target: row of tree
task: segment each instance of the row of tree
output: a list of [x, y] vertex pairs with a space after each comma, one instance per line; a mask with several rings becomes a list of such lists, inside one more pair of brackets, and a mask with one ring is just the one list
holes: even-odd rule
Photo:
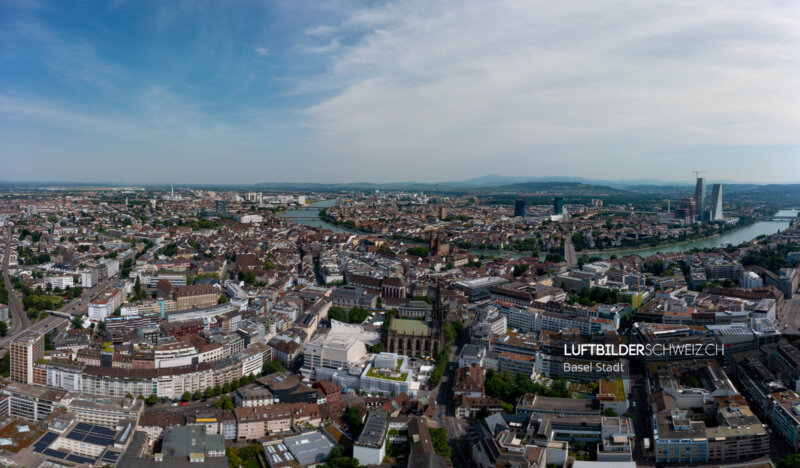
[[498, 398], [509, 404], [516, 404], [520, 397], [526, 394], [533, 394], [551, 397], [569, 398], [570, 394], [565, 379], [558, 380], [550, 387], [532, 381], [529, 376], [522, 374], [513, 374], [509, 372], [503, 372], [497, 373], [491, 369], [486, 370], [486, 377], [485, 390], [487, 395]]
[[370, 313], [367, 309], [357, 306], [352, 308], [348, 311], [341, 307], [337, 306], [334, 306], [329, 309], [328, 314], [329, 319], [336, 320], [347, 323], [352, 323], [361, 324], [368, 317]]

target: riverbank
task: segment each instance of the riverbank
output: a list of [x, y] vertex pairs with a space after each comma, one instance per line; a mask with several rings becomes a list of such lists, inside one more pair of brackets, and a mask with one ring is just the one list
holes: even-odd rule
[[[723, 231], [708, 236], [665, 243], [654, 246], [647, 245], [638, 247], [595, 250], [578, 252], [578, 256], [588, 256], [606, 258], [613, 256], [639, 255], [645, 257], [658, 253], [683, 252], [697, 249], [718, 248], [724, 243], [728, 242], [733, 245], [738, 245], [763, 235], [770, 235], [790, 227], [791, 221], [757, 221], [753, 220], [744, 224], [739, 224]], [[389, 235], [377, 233], [341, 223], [324, 212], [327, 207], [333, 206], [335, 200], [325, 200], [311, 205], [319, 208], [317, 219], [308, 219], [308, 212], [298, 212], [297, 222], [316, 227], [322, 227], [356, 234], [384, 236], [411, 244], [425, 245], [426, 241], [394, 234]], [[531, 252], [527, 251], [480, 248], [480, 246], [464, 249], [476, 255], [490, 257], [510, 256], [516, 258], [530, 256]], [[798, 209], [783, 209], [774, 214], [781, 216], [797, 217]], [[292, 218], [292, 210], [281, 214], [282, 217]], [[544, 258], [546, 253], [540, 254], [540, 258]]]

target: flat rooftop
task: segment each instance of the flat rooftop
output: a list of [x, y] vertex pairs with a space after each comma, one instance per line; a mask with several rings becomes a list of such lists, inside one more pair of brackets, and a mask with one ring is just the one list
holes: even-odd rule
[[372, 447], [381, 447], [385, 442], [388, 429], [388, 417], [386, 413], [382, 411], [371, 411], [367, 418], [366, 423], [356, 443], [358, 445]]
[[284, 438], [284, 443], [292, 454], [301, 465], [308, 465], [321, 462], [327, 459], [334, 446], [330, 439], [320, 432], [316, 431], [293, 437]]

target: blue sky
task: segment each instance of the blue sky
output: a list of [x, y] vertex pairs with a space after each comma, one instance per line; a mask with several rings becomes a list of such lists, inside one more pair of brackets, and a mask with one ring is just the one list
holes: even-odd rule
[[489, 174], [632, 179], [692, 180], [691, 169], [708, 170], [708, 179], [800, 183], [800, 2], [639, 2], [603, 0], [589, 2], [423, 1], [366, 2], [344, 1], [183, 1], [45, 2], [0, 0], [0, 180], [165, 183], [251, 183], [269, 181], [319, 182], [460, 180]]

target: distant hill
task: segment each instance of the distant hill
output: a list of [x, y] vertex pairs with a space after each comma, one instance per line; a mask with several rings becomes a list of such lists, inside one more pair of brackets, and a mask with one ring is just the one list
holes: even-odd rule
[[603, 185], [596, 185], [577, 182], [527, 182], [525, 183], [511, 184], [498, 187], [494, 187], [489, 191], [504, 193], [524, 193], [545, 192], [550, 195], [561, 194], [568, 196], [584, 195], [603, 196], [618, 195], [628, 193], [627, 191]]

